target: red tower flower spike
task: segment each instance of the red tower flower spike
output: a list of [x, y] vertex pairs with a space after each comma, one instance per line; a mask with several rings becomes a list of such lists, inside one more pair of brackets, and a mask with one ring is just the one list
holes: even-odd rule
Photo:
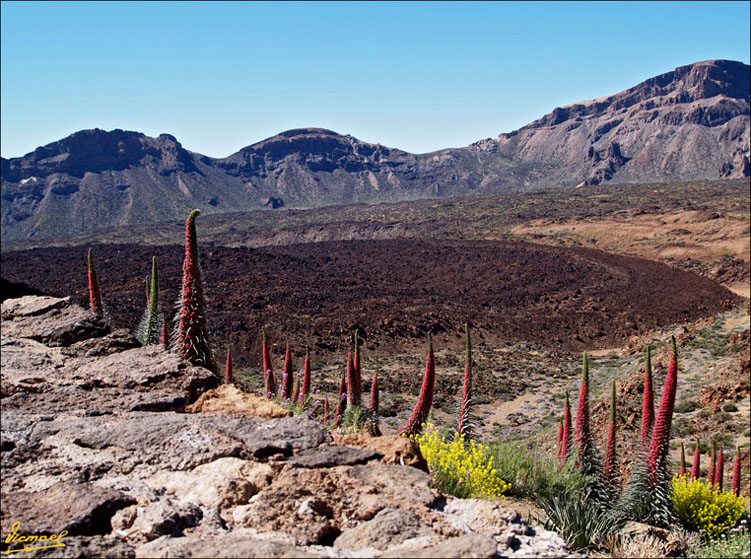
[[712, 448], [710, 456], [710, 463], [708, 473], [707, 484], [714, 484], [715, 476], [716, 462], [717, 452], [717, 446], [715, 441], [712, 441]]
[[284, 399], [291, 398], [294, 384], [292, 365], [291, 349], [288, 342], [286, 345], [285, 358], [283, 370], [281, 393], [281, 398]]
[[341, 423], [347, 406], [347, 401], [346, 384], [345, 375], [341, 376], [339, 389], [338, 402], [333, 423], [334, 427], [338, 427]]
[[233, 374], [232, 367], [231, 352], [229, 344], [227, 347], [226, 359], [225, 376], [225, 384], [231, 384], [233, 381]]
[[311, 383], [311, 370], [310, 361], [309, 350], [310, 349], [306, 348], [306, 352], [304, 366], [303, 380], [300, 394], [299, 399], [300, 405], [308, 397], [310, 393]]
[[277, 388], [276, 381], [273, 370], [273, 366], [269, 349], [268, 347], [265, 328], [262, 328], [262, 355], [264, 374], [266, 396], [269, 397], [277, 393]]
[[731, 490], [736, 496], [740, 495], [741, 466], [741, 458], [740, 447], [736, 446], [734, 463], [733, 474], [731, 484]]
[[354, 393], [354, 399], [359, 406], [362, 398], [362, 380], [360, 362], [360, 352], [359, 329], [355, 329], [354, 344], [353, 363], [354, 383], [352, 388]]
[[681, 446], [680, 467], [680, 475], [682, 476], [686, 475], [687, 470], [686, 468], [685, 453], [685, 449], [684, 444], [685, 443], [681, 442]]
[[432, 341], [429, 333], [428, 336], [428, 352], [426, 368], [419, 396], [412, 413], [409, 419], [399, 432], [400, 435], [410, 436], [420, 432], [424, 423], [427, 419], [432, 404], [435, 382], [435, 364]]
[[291, 402], [294, 404], [299, 404], [300, 386], [300, 379], [299, 376], [296, 380], [294, 391], [293, 390]]
[[577, 450], [577, 464], [587, 474], [596, 472], [591, 471], [594, 466], [592, 458], [594, 450], [594, 443], [592, 437], [590, 428], [589, 407], [589, 374], [588, 355], [584, 352], [583, 359], [583, 372], [577, 408], [576, 427], [575, 442]]
[[189, 216], [186, 222], [185, 256], [183, 266], [183, 275], [181, 305], [176, 346], [176, 353], [182, 358], [194, 364], [203, 366], [213, 371], [217, 369], [209, 343], [209, 334], [206, 322], [205, 305], [199, 260], [195, 221], [201, 211], [195, 209]]
[[569, 398], [568, 391], [565, 394], [564, 414], [563, 425], [563, 436], [560, 460], [561, 460], [561, 465], [565, 464], [568, 458], [571, 444], [571, 437], [572, 423]]
[[468, 323], [465, 323], [465, 336], [466, 340], [465, 367], [462, 396], [459, 413], [457, 428], [457, 435], [466, 434], [468, 425], [471, 402], [472, 380], [472, 372], [471, 365], [472, 361], [470, 333], [469, 332]]
[[165, 349], [169, 349], [170, 343], [169, 331], [168, 330], [166, 320], [163, 315], [162, 324], [162, 328], [161, 333], [160, 342]]
[[660, 483], [666, 480], [660, 479], [667, 467], [667, 460], [677, 386], [677, 374], [678, 370], [676, 342], [673, 337], [673, 351], [669, 365], [660, 405], [654, 425], [648, 460], [647, 472], [649, 485], [653, 487]]
[[356, 407], [360, 405], [360, 395], [357, 390], [357, 380], [353, 356], [352, 352], [348, 352], [346, 371], [346, 375], [347, 405], [351, 407]]
[[559, 461], [562, 454], [563, 429], [563, 419], [559, 420], [557, 443], [557, 451], [556, 456]]
[[651, 352], [649, 344], [646, 349], [646, 360], [643, 392], [642, 415], [641, 438], [641, 450], [646, 451], [650, 443], [654, 419], [654, 397], [652, 377], [651, 356]]
[[93, 258], [93, 253], [91, 248], [88, 249], [88, 281], [90, 304], [90, 310], [97, 316], [103, 316], [104, 312], [97, 274], [95, 268]]
[[376, 414], [380, 413], [379, 412], [379, 395], [378, 376], [376, 372], [373, 377], [371, 385], [370, 398], [370, 411]]
[[690, 479], [693, 480], [698, 478], [700, 473], [700, 469], [701, 451], [699, 441], [697, 438], [695, 445], [695, 449], [691, 472]]
[[724, 457], [722, 445], [718, 445], [717, 458], [716, 468], [715, 472], [714, 485], [716, 485], [721, 492], [723, 488], [724, 468]]
[[617, 479], [618, 475], [615, 436], [616, 438], [616, 389], [615, 380], [613, 380], [611, 391], [611, 403], [609, 431], [606, 449], [606, 456], [603, 469], [603, 480], [608, 491], [614, 495], [617, 491], [618, 484]]
[[330, 407], [328, 396], [325, 397], [324, 406], [323, 419], [325, 424], [329, 421]]

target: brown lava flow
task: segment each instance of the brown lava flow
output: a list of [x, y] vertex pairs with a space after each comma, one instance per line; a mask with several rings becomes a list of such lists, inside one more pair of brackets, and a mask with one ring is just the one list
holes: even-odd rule
[[[424, 349], [427, 332], [433, 333], [437, 347], [462, 347], [463, 322], [469, 321], [477, 342], [500, 343], [512, 340], [527, 340], [553, 348], [576, 351], [620, 345], [633, 335], [666, 325], [690, 321], [729, 308], [741, 300], [714, 281], [652, 261], [615, 255], [591, 249], [556, 247], [519, 242], [399, 240], [325, 242], [263, 248], [202, 247], [201, 260], [213, 345], [220, 356], [228, 343], [232, 344], [238, 365], [260, 367], [260, 330], [265, 325], [275, 354], [282, 354], [287, 340], [299, 358], [308, 344], [317, 360], [340, 360], [349, 347], [354, 330], [358, 327], [370, 357]], [[182, 246], [98, 245], [93, 249], [103, 295], [115, 327], [135, 328], [146, 305], [145, 284], [153, 254], [158, 257], [163, 306], [171, 318], [181, 282]], [[73, 295], [77, 302], [87, 305], [86, 247], [37, 249], [2, 254], [2, 276], [12, 282], [21, 282], [54, 296]]]

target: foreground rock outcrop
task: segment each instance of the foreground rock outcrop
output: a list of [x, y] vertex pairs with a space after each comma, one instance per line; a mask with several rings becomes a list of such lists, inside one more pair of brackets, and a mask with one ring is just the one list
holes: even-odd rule
[[[252, 407], [232, 386], [214, 390], [220, 380], [208, 370], [189, 365], [158, 347], [138, 347], [126, 331], [110, 331], [108, 325], [66, 299], [27, 297], [2, 302], [2, 509], [0, 521], [3, 536], [18, 522], [21, 534], [51, 535], [66, 530], [65, 547], [29, 551], [31, 557], [438, 557], [451, 556], [474, 557], [567, 556], [568, 551], [558, 535], [529, 525], [502, 501], [457, 500], [430, 489], [428, 473], [407, 463], [425, 467], [409, 441], [395, 438], [340, 437], [336, 443], [324, 425], [304, 415], [267, 418], [247, 413]], [[3, 551], [21, 546], [2, 541]]]

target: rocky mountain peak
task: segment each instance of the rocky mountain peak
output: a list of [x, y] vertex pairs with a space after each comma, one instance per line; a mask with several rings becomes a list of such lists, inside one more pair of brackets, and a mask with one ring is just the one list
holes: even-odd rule
[[328, 129], [312, 127], [314, 128], [304, 128], [292, 129], [281, 132], [274, 137], [282, 136], [286, 137], [305, 136], [311, 135], [322, 136], [327, 136], [344, 137], [344, 136], [334, 131]]
[[120, 171], [129, 167], [145, 163], [156, 163], [162, 172], [169, 168], [175, 169], [180, 165], [191, 167], [191, 156], [174, 137], [168, 134], [162, 134], [154, 139], [139, 132], [116, 129], [109, 131], [96, 128], [76, 132], [58, 141], [40, 147], [23, 157], [4, 161], [3, 170], [3, 180], [13, 182], [31, 178], [40, 178], [59, 173], [81, 178], [87, 173], [100, 173], [104, 171]]
[[405, 152], [379, 145], [363, 142], [349, 135], [343, 135], [327, 129], [317, 128], [302, 128], [282, 132], [272, 137], [246, 147], [225, 159], [220, 161], [220, 165], [229, 173], [237, 176], [266, 178], [270, 173], [278, 172], [283, 167], [287, 168], [291, 165], [302, 167], [301, 172], [332, 172], [340, 168], [346, 172], [378, 171], [379, 166], [385, 159], [394, 158], [405, 160], [415, 157]]
[[[699, 124], [716, 125], [726, 122], [739, 111], [743, 114], [748, 114], [750, 81], [749, 66], [740, 62], [724, 60], [710, 60], [679, 67], [674, 70], [646, 80], [631, 88], [615, 94], [556, 108], [550, 113], [524, 127], [520, 130], [554, 126], [570, 121], [579, 121], [584, 118], [592, 118], [610, 116], [635, 108], [639, 110], [652, 110], [665, 106], [685, 105], [720, 96], [728, 100], [727, 107], [720, 112], [719, 118], [708, 118], [702, 122], [702, 115], [698, 116]], [[520, 131], [500, 135], [509, 138]]]
[[668, 177], [709, 178], [747, 176], [749, 147], [748, 133], [751, 110], [749, 99], [750, 67], [744, 63], [725, 60], [710, 60], [683, 66], [646, 80], [633, 87], [615, 94], [556, 108], [550, 113], [516, 131], [499, 135], [497, 139], [498, 151], [534, 165], [544, 165], [557, 170], [548, 174], [548, 180], [569, 184], [593, 185], [618, 179], [628, 182], [643, 182], [663, 180]]

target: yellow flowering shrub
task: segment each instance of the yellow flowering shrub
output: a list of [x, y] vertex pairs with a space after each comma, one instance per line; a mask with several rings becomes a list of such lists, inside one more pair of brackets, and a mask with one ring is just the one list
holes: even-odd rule
[[745, 507], [742, 498], [735, 496], [731, 491], [720, 491], [717, 486], [709, 485], [698, 479], [691, 480], [685, 475], [673, 478], [673, 501], [676, 514], [687, 530], [699, 531], [710, 538], [716, 537], [737, 524], [743, 516]]
[[493, 498], [501, 496], [511, 485], [503, 481], [493, 467], [493, 458], [486, 445], [479, 444], [472, 440], [466, 443], [464, 436], [449, 442], [429, 423], [421, 435], [411, 436], [416, 440], [432, 474], [432, 484], [442, 492], [464, 498]]

